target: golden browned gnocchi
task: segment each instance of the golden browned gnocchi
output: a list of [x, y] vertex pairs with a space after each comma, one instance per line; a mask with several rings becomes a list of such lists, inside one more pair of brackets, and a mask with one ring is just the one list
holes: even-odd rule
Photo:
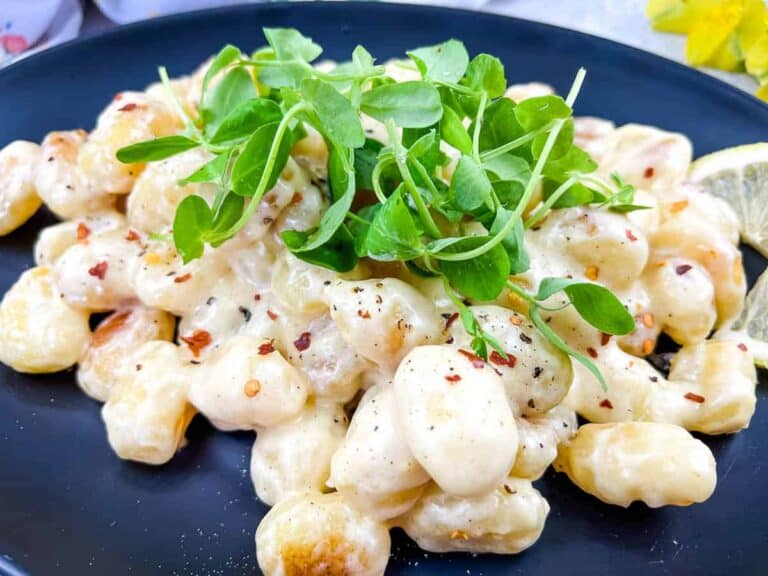
[[390, 538], [386, 527], [360, 513], [346, 503], [338, 493], [322, 495], [309, 493], [296, 495], [282, 501], [272, 508], [262, 521], [256, 532], [256, 549], [260, 568], [269, 576], [329, 575], [338, 576], [347, 575], [372, 576], [383, 575], [389, 558]]
[[130, 365], [132, 356], [144, 343], [152, 341], [170, 341], [174, 335], [175, 323], [173, 317], [164, 311], [145, 308], [141, 304], [117, 310], [101, 322], [93, 332], [89, 346], [79, 362], [77, 377], [78, 383], [85, 393], [95, 399], [103, 402], [107, 401], [116, 382], [115, 374], [126, 364]]
[[151, 341], [142, 345], [131, 358], [131, 362], [123, 365], [116, 375], [117, 381], [102, 409], [102, 414], [111, 447], [121, 458], [149, 464], [158, 465], [168, 462], [180, 447], [187, 427], [196, 411], [187, 399], [191, 369], [187, 365], [178, 347], [171, 343], [163, 341]]
[[713, 492], [716, 484], [716, 473], [714, 457], [707, 446], [694, 438], [684, 429], [675, 425], [645, 422], [590, 424], [582, 426], [573, 438], [561, 446], [554, 468], [565, 473], [582, 489], [607, 503], [626, 507], [638, 500], [653, 508], [668, 505], [684, 506], [707, 500]]
[[14, 141], [0, 150], [0, 236], [6, 235], [22, 225], [37, 211], [41, 204], [34, 183], [34, 176], [40, 160], [40, 146], [31, 142], [23, 141]]
[[326, 491], [326, 483], [330, 475], [331, 457], [343, 440], [347, 425], [347, 417], [339, 405], [307, 405], [294, 420], [258, 431], [251, 455], [250, 471], [257, 497], [266, 504], [273, 505], [293, 493], [310, 492], [321, 493]]
[[436, 486], [429, 487], [414, 508], [396, 521], [422, 549], [434, 552], [445, 552], [462, 551], [480, 553], [517, 554], [534, 544], [542, 532], [550, 508], [547, 502], [528, 480], [510, 477], [500, 482], [494, 489], [479, 496], [465, 498], [445, 493]]
[[33, 373], [57, 372], [76, 364], [90, 342], [89, 313], [69, 305], [57, 289], [51, 270], [45, 267], [37, 267], [26, 271], [4, 296], [0, 305], [0, 361], [20, 372]]

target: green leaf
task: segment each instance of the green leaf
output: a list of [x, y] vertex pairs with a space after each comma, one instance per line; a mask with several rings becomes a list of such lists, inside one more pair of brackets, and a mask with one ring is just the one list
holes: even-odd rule
[[[495, 247], [481, 255], [470, 260], [458, 261], [440, 261], [440, 269], [454, 287], [466, 297], [480, 301], [490, 301], [496, 299], [505, 286], [510, 272], [510, 263], [505, 249], [501, 244]], [[457, 253], [473, 249], [483, 245], [489, 241], [490, 236], [479, 236], [477, 237], [467, 237], [442, 248], [443, 252]]]
[[227, 115], [241, 103], [258, 96], [251, 74], [242, 68], [233, 68], [207, 94], [200, 107], [200, 114], [205, 126], [205, 133], [210, 136], [214, 134]]
[[592, 373], [602, 386], [603, 390], [607, 390], [607, 385], [602, 374], [595, 364], [588, 358], [571, 347], [541, 318], [538, 306], [530, 306], [529, 315], [532, 322], [550, 343], [579, 362]]
[[198, 142], [184, 136], [174, 135], [149, 140], [130, 145], [119, 149], [116, 154], [117, 159], [121, 162], [126, 164], [135, 163], [142, 163], [162, 160], [199, 146]]
[[[530, 268], [530, 261], [527, 253], [524, 247], [524, 230], [522, 220], [518, 218], [511, 232], [503, 239], [502, 244], [507, 253], [510, 264], [510, 273], [514, 275], [523, 273]], [[494, 236], [500, 232], [512, 216], [514, 212], [501, 207], [496, 212], [493, 222], [489, 231], [490, 235]]]
[[263, 32], [269, 44], [272, 48], [278, 60], [302, 60], [310, 63], [322, 54], [322, 48], [311, 40], [311, 38], [306, 37], [297, 30], [292, 28], [264, 28]]
[[[244, 207], [245, 198], [229, 192], [225, 197], [218, 211], [213, 218], [211, 229], [211, 233], [221, 233], [231, 229], [235, 225], [242, 215]], [[224, 243], [227, 239], [222, 239], [221, 241], [211, 242], [212, 246], [216, 247]], [[206, 240], [208, 235], [205, 233]]]
[[[429, 174], [433, 173], [439, 161], [440, 153], [440, 140], [435, 129], [431, 127], [417, 129], [413, 128], [406, 128], [402, 130], [402, 142], [404, 146], [408, 148], [407, 158], [411, 160], [418, 160], [426, 169]], [[415, 181], [423, 184], [418, 174], [413, 174]]]
[[[583, 206], [601, 200], [603, 196], [596, 196], [595, 192], [589, 188], [577, 182], [571, 185], [555, 202], [552, 207], [554, 209], [562, 209], [577, 206]], [[557, 180], [544, 179], [542, 189], [544, 200], [548, 199], [565, 181], [565, 178]]]
[[190, 175], [178, 182], [182, 186], [191, 183], [218, 182], [225, 171], [228, 157], [228, 152], [217, 156], [202, 166]]
[[298, 88], [302, 81], [312, 76], [312, 71], [304, 64], [297, 62], [286, 62], [278, 66], [271, 66], [258, 68], [258, 81], [262, 84], [271, 88]]
[[483, 162], [483, 167], [494, 175], [496, 180], [509, 181], [515, 181], [525, 185], [530, 180], [531, 174], [531, 169], [529, 164], [526, 160], [510, 153], [495, 156]]
[[363, 93], [360, 106], [362, 112], [380, 121], [384, 122], [391, 119], [398, 125], [405, 128], [423, 128], [431, 126], [441, 119], [443, 110], [439, 93], [433, 85], [422, 81], [411, 81], [407, 82], [382, 85]]
[[355, 66], [358, 72], [362, 72], [373, 68], [375, 61], [372, 55], [361, 45], [357, 45], [352, 53], [352, 62]]
[[365, 142], [365, 136], [359, 115], [352, 105], [350, 101], [329, 84], [320, 80], [312, 79], [305, 79], [301, 85], [302, 95], [312, 106], [322, 124], [323, 131], [329, 139], [343, 146], [353, 148], [360, 148]]
[[517, 207], [524, 193], [525, 185], [519, 181], [513, 180], [511, 181], [496, 181], [492, 182], [493, 188], [503, 207], [510, 209], [513, 209]]
[[379, 152], [383, 146], [380, 142], [372, 139], [366, 139], [365, 143], [362, 147], [355, 150], [355, 157], [354, 162], [356, 185], [359, 190], [373, 190], [372, 174], [374, 168], [378, 161], [378, 156]]
[[403, 189], [402, 185], [391, 195], [375, 215], [366, 236], [365, 247], [368, 256], [376, 260], [387, 261], [409, 260], [423, 255], [424, 248], [420, 240], [420, 235], [413, 217], [402, 196]]
[[472, 140], [462, 122], [458, 114], [449, 106], [444, 106], [443, 111], [443, 115], [440, 123], [440, 127], [442, 138], [449, 144], [464, 154], [469, 155], [472, 153]]
[[228, 66], [237, 59], [241, 57], [241, 50], [229, 43], [221, 49], [212, 62], [205, 74], [203, 79], [201, 91], [201, 100], [204, 100], [207, 92], [208, 85], [215, 75]]
[[[484, 118], [480, 133], [479, 146], [482, 151], [494, 149], [522, 136], [525, 132], [518, 122], [515, 113], [516, 104], [508, 98], [500, 98], [489, 105], [485, 111]], [[474, 127], [470, 126], [470, 132]]]
[[470, 212], [490, 203], [493, 188], [487, 176], [481, 166], [471, 157], [466, 155], [461, 157], [458, 163], [451, 182], [451, 186], [457, 206], [466, 212]]
[[278, 152], [275, 163], [269, 175], [265, 190], [272, 188], [275, 184], [287, 161], [290, 151], [290, 141], [284, 137], [281, 142], [275, 143], [275, 138], [279, 122], [275, 122], [261, 126], [256, 130], [246, 144], [234, 165], [231, 178], [233, 191], [242, 196], [253, 196], [264, 174], [268, 157], [273, 144], [279, 145]]
[[597, 169], [597, 165], [587, 152], [577, 146], [571, 146], [565, 155], [557, 159], [549, 159], [546, 163], [543, 170], [543, 174], [548, 177], [555, 179], [564, 180], [572, 174], [587, 174], [593, 172]]
[[177, 207], [173, 225], [173, 237], [176, 248], [185, 264], [203, 255], [205, 243], [205, 234], [211, 230], [213, 218], [210, 208], [204, 199], [196, 195], [192, 195], [185, 198]]
[[239, 103], [233, 110], [226, 115], [210, 138], [210, 143], [216, 145], [235, 143], [249, 136], [262, 125], [281, 121], [282, 113], [278, 104], [271, 100], [263, 98], [252, 98]]
[[[346, 189], [342, 195], [325, 211], [316, 229], [306, 237], [304, 244], [300, 246], [291, 247], [292, 252], [296, 253], [309, 251], [319, 248], [331, 240], [343, 223], [349, 211], [356, 192], [356, 188], [354, 172], [351, 168], [346, 173]], [[353, 152], [349, 150], [350, 155]]]
[[423, 77], [433, 80], [454, 83], [458, 82], [464, 75], [469, 63], [469, 56], [463, 43], [457, 40], [452, 39], [440, 44], [416, 49], [407, 53], [417, 66]]
[[[572, 118], [567, 119], [557, 136], [547, 161], [557, 160], [567, 154], [573, 146], [574, 134], [574, 123]], [[531, 150], [534, 158], [538, 158], [543, 150], [545, 144], [548, 137], [548, 133], [542, 133], [535, 137], [531, 145]]]
[[499, 59], [488, 54], [480, 53], [469, 64], [464, 81], [466, 85], [475, 90], [486, 92], [490, 98], [496, 98], [501, 96], [505, 93], [507, 86], [507, 82], [505, 76], [504, 66]]
[[632, 332], [635, 328], [635, 323], [632, 316], [618, 298], [608, 289], [602, 285], [564, 278], [545, 278], [541, 282], [535, 298], [540, 301], [544, 301], [559, 291], [563, 291], [568, 297], [571, 303], [585, 321], [602, 332], [617, 335], [623, 335]]
[[354, 245], [354, 239], [346, 226], [341, 225], [329, 240], [316, 248], [308, 250], [302, 249], [308, 242], [310, 234], [306, 232], [290, 230], [282, 231], [281, 237], [289, 250], [297, 257], [309, 263], [342, 273], [354, 269], [358, 261]]
[[515, 113], [518, 123], [523, 127], [525, 131], [531, 131], [543, 127], [552, 121], [569, 117], [572, 113], [571, 109], [560, 96], [552, 95], [543, 96], [530, 98], [518, 103], [515, 109]]
[[368, 232], [370, 228], [370, 224], [381, 209], [383, 205], [378, 203], [364, 207], [356, 213], [357, 218], [364, 220], [368, 224], [365, 224], [357, 219], [349, 219], [348, 228], [353, 236], [355, 249], [356, 254], [360, 257], [365, 257], [367, 253], [365, 244]]

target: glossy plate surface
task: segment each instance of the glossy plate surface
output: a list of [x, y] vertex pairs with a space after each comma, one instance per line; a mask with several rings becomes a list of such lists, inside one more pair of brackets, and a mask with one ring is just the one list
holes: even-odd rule
[[[549, 26], [490, 15], [425, 7], [354, 3], [288, 4], [247, 6], [169, 17], [120, 29], [106, 35], [58, 48], [0, 71], [0, 147], [17, 138], [40, 140], [49, 129], [90, 128], [106, 102], [120, 89], [141, 89], [156, 79], [155, 65], [166, 64], [172, 76], [190, 71], [227, 41], [249, 50], [262, 44], [261, 26], [295, 26], [318, 41], [330, 58], [344, 58], [359, 41], [380, 59], [401, 55], [404, 50], [454, 37], [464, 40], [470, 52], [488, 51], [503, 58], [510, 82], [540, 80], [565, 91], [579, 65], [590, 71], [576, 107], [577, 115], [600, 115], [618, 123], [643, 122], [686, 133], [694, 143], [697, 155], [768, 138], [768, 108], [746, 94], [669, 61], [597, 38]], [[189, 445], [168, 465], [158, 470], [117, 460], [108, 447], [98, 405], [78, 391], [71, 373], [39, 377], [22, 376], [0, 366], [0, 574], [63, 575], [236, 575], [257, 573], [252, 535], [266, 509], [254, 496], [248, 473], [251, 434], [217, 434], [199, 417], [189, 430]], [[540, 542], [518, 557], [425, 554], [396, 532], [389, 572], [396, 574], [655, 575], [765, 574], [768, 566], [768, 407], [764, 387], [750, 431], [732, 437], [707, 440], [718, 460], [719, 486], [708, 503], [688, 508], [652, 510], [636, 505], [627, 510], [604, 505], [550, 472], [538, 484], [553, 508]], [[0, 241], [0, 294], [5, 292], [22, 270], [32, 265], [32, 245], [40, 227], [53, 221], [42, 212], [22, 229]], [[749, 250], [745, 261], [752, 282], [766, 263]]]

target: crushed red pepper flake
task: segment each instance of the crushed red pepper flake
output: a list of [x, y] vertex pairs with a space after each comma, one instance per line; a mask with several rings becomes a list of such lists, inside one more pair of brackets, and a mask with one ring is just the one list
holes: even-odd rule
[[127, 234], [125, 238], [125, 240], [129, 241], [130, 242], [137, 242], [141, 239], [139, 235], [135, 230], [131, 229], [130, 229]]
[[192, 274], [190, 273], [185, 273], [184, 275], [178, 276], [174, 278], [174, 283], [182, 283], [187, 282], [190, 278], [191, 280]]
[[88, 270], [88, 274], [101, 280], [105, 278], [108, 268], [108, 262], [102, 261], [92, 267]]
[[737, 346], [739, 349], [745, 352], [749, 349], [748, 348], [747, 345], [743, 343], [739, 343]]
[[650, 166], [645, 169], [644, 174], [643, 173], [644, 178], [649, 179], [653, 177], [655, 172], [654, 167]]
[[275, 351], [273, 342], [272, 340], [260, 344], [258, 351], [258, 355], [266, 355], [270, 354]]
[[291, 199], [290, 204], [293, 205], [301, 203], [303, 200], [303, 195], [299, 192], [295, 192]]
[[613, 405], [609, 399], [605, 399], [600, 402], [599, 406], [602, 408], [611, 409], [613, 409]]
[[77, 226], [77, 240], [81, 242], [87, 240], [91, 233], [90, 229], [84, 222], [80, 222]]
[[598, 352], [594, 348], [590, 347], [587, 348], [587, 352], [591, 358], [596, 358], [598, 357]]
[[274, 321], [279, 317], [279, 315], [271, 310], [267, 310], [266, 313], [271, 320]]
[[449, 330], [452, 325], [459, 317], [459, 314], [460, 313], [456, 312], [451, 314], [446, 318], [445, 330]]
[[205, 330], [196, 330], [189, 336], [182, 336], [180, 338], [189, 348], [195, 358], [199, 357], [201, 350], [205, 348], [211, 344], [212, 340], [211, 334]]
[[446, 375], [445, 378], [448, 382], [454, 383], [459, 381], [463, 378], [458, 374], [449, 374], [451, 375]]
[[507, 360], [497, 351], [493, 350], [489, 356], [489, 360], [493, 363], [498, 365], [507, 366], [511, 368], [515, 367], [517, 360], [516, 356], [511, 354], [507, 353]]
[[361, 318], [366, 319], [370, 319], [371, 315], [369, 311], [360, 309], [357, 311], [357, 315]]
[[687, 264], [682, 264], [684, 265], [678, 265], [675, 269], [676, 274], [679, 275], [684, 275], [692, 269], [692, 266]]
[[261, 385], [260, 381], [255, 379], [251, 379], [246, 382], [244, 386], [244, 393], [248, 398], [252, 398], [256, 396], [261, 390]]
[[601, 346], [605, 346], [610, 342], [611, 336], [610, 334], [603, 332], [601, 334]]
[[684, 398], [690, 401], [697, 403], [704, 403], [705, 401], [705, 397], [698, 394], [691, 392], [689, 392], [684, 395]]
[[479, 369], [484, 368], [485, 362], [478, 356], [472, 352], [468, 350], [464, 349], [458, 349], [458, 352], [464, 356], [472, 362], [472, 366]]
[[510, 321], [512, 325], [518, 326], [522, 325], [523, 321], [523, 319], [519, 316], [514, 315], [510, 317]]
[[311, 343], [311, 332], [306, 331], [300, 334], [299, 339], [294, 340], [293, 344], [298, 351], [302, 352], [306, 350], [310, 347]]
[[118, 111], [125, 112], [131, 111], [136, 109], [138, 108], [138, 104], [132, 102], [124, 105], [118, 109]]
[[254, 300], [256, 301], [260, 301], [261, 299], [261, 295], [257, 293], [254, 296]]
[[626, 236], [629, 241], [634, 242], [638, 240], [638, 239], [635, 235], [631, 229], [627, 228], [625, 231]]
[[643, 340], [641, 349], [643, 354], [647, 355], [654, 351], [655, 343], [653, 339], [646, 339], [644, 340]]

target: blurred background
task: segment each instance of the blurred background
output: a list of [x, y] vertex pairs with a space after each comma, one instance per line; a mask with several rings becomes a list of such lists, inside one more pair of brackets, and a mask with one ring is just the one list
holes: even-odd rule
[[[409, 0], [413, 3], [432, 4], [484, 11], [545, 22], [602, 36], [677, 60], [704, 67], [705, 71], [743, 89], [768, 99], [768, 19], [764, 0]], [[0, 67], [31, 53], [74, 38], [96, 34], [118, 25], [178, 12], [243, 3], [255, 0], [0, 0]]]

